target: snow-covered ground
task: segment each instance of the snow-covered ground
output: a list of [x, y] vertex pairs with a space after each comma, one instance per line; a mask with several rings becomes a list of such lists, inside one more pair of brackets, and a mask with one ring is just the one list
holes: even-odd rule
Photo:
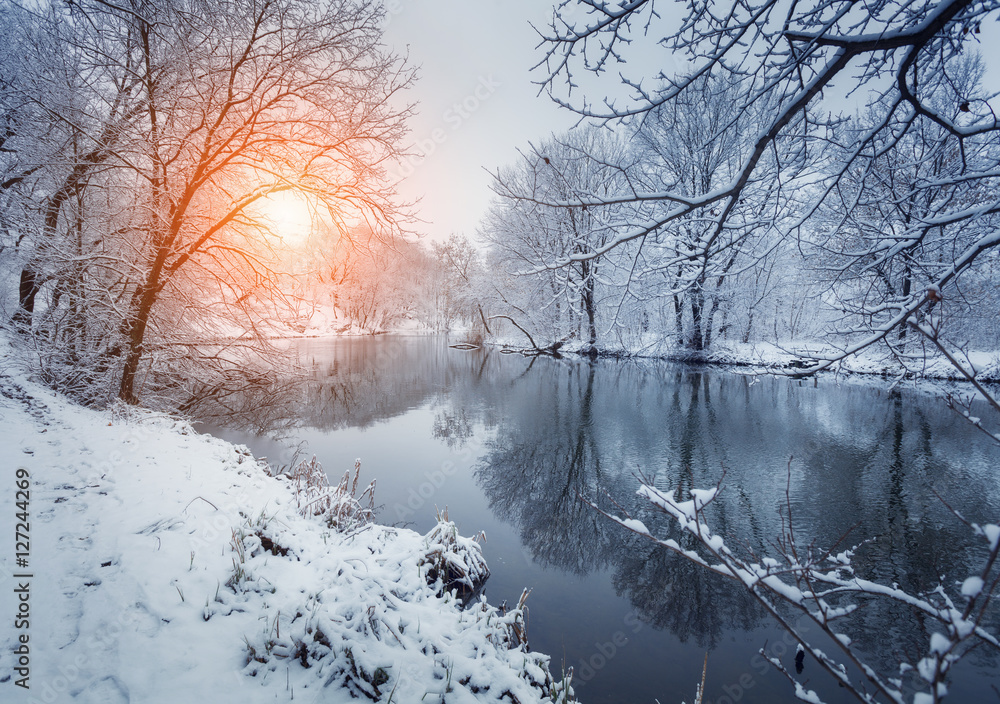
[[505, 613], [481, 601], [463, 611], [452, 594], [439, 595], [426, 576], [443, 560], [474, 562], [479, 548], [446, 522], [427, 535], [370, 524], [342, 534], [312, 516], [301, 516], [291, 480], [273, 476], [244, 449], [193, 432], [187, 424], [165, 416], [123, 407], [104, 413], [80, 408], [34, 384], [17, 371], [6, 348], [0, 350], [0, 440], [3, 486], [0, 490], [0, 614], [0, 702], [257, 702], [378, 700], [396, 702], [563, 701], [565, 696], [549, 674], [547, 656], [530, 652], [521, 642], [522, 614], [516, 607]]

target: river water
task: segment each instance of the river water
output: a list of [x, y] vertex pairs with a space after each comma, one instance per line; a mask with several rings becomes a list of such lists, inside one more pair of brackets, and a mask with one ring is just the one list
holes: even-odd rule
[[[203, 430], [246, 445], [276, 465], [316, 454], [334, 482], [361, 457], [363, 481], [376, 478], [380, 521], [426, 532], [444, 507], [465, 536], [485, 531], [484, 552], [492, 573], [484, 592], [492, 603], [516, 601], [523, 588], [530, 587], [528, 635], [533, 649], [552, 655], [553, 674], [573, 665], [577, 695], [584, 703], [691, 701], [708, 652], [706, 704], [792, 702], [791, 686], [757, 654], [761, 647], [794, 670], [794, 647], [739, 588], [614, 525], [579, 499], [586, 495], [611, 508], [613, 500], [661, 535], [669, 526], [634, 495], [641, 475], [663, 489], [709, 488], [725, 477], [710, 520], [736, 546], [770, 550], [790, 510], [798, 544], [845, 548], [867, 541], [855, 554], [858, 573], [919, 592], [942, 582], [949, 590], [976, 571], [986, 553], [937, 495], [960, 509], [969, 521], [1000, 523], [1000, 452], [931, 393], [833, 379], [797, 381], [651, 361], [556, 359], [452, 349], [440, 338], [387, 336], [289, 342], [291, 353], [304, 374], [270, 393], [202, 411]], [[929, 635], [908, 610], [870, 605], [854, 616], [845, 631], [883, 673], [898, 652], [924, 653]], [[959, 665], [952, 682], [952, 701], [1000, 701], [991, 686], [1000, 684], [996, 656], [982, 651]], [[801, 676], [830, 703], [848, 700], [808, 657]]]

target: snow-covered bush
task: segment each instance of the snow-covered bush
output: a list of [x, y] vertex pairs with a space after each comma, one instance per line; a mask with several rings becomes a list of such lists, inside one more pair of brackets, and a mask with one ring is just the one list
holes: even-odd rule
[[478, 541], [485, 538], [485, 533], [481, 533], [474, 538], [467, 538], [459, 535], [457, 526], [448, 519], [447, 507], [437, 515], [438, 523], [424, 538], [425, 548], [422, 556], [418, 561], [418, 566], [426, 569], [424, 573], [428, 585], [435, 587], [436, 593], [440, 596], [453, 591], [466, 605], [479, 593], [490, 574]]
[[[274, 591], [273, 585], [258, 580], [247, 566], [248, 559], [266, 552], [275, 555], [287, 555], [288, 551], [270, 538], [267, 533], [270, 517], [262, 511], [255, 519], [241, 513], [245, 520], [244, 524], [233, 529], [229, 545], [233, 553], [232, 560], [233, 572], [224, 585], [239, 595], [247, 591]], [[207, 621], [216, 610], [206, 603], [204, 617]], [[217, 591], [214, 601], [225, 605], [224, 600]]]
[[332, 486], [326, 473], [314, 455], [311, 460], [301, 462], [293, 466], [288, 475], [292, 482], [298, 509], [301, 515], [321, 517], [328, 527], [344, 532], [349, 531], [372, 522], [374, 515], [374, 493], [376, 481], [372, 481], [361, 494], [357, 495], [361, 461], [355, 460], [353, 478], [350, 470], [346, 471], [337, 487]]
[[[485, 567], [477, 542], [457, 535], [453, 522], [441, 522], [426, 535], [374, 525], [355, 535], [333, 534], [328, 544], [311, 544], [302, 559], [325, 570], [324, 582], [314, 592], [292, 593], [261, 594], [269, 602], [268, 614], [257, 636], [246, 638], [246, 673], [263, 678], [298, 666], [316, 675], [310, 687], [343, 689], [358, 698], [386, 702], [574, 702], [570, 673], [559, 683], [549, 674], [549, 656], [529, 651], [525, 638], [525, 591], [515, 608], [494, 607], [481, 599], [466, 609], [452, 591], [442, 591], [442, 576], [428, 581], [430, 571], [444, 568], [471, 581], [485, 577]], [[268, 558], [259, 552], [247, 567], [265, 571], [283, 567], [258, 563]]]
[[[246, 674], [262, 678], [299, 667], [299, 687], [344, 690], [354, 697], [383, 702], [437, 701], [574, 703], [571, 670], [558, 682], [550, 675], [548, 655], [530, 652], [526, 636], [526, 589], [513, 608], [491, 606], [484, 599], [474, 600], [489, 574], [478, 540], [461, 536], [445, 510], [438, 515], [438, 523], [424, 536], [371, 523], [371, 509], [355, 499], [360, 463], [333, 489], [318, 461], [314, 458], [277, 474], [288, 482], [294, 518], [319, 518], [332, 532], [321, 532], [321, 540], [303, 540], [304, 531], [292, 532], [273, 516], [244, 517], [244, 523], [232, 532], [233, 572], [223, 589], [206, 603], [204, 618], [252, 609], [263, 614], [257, 634], [245, 634]], [[282, 590], [286, 574], [297, 571], [302, 564], [323, 576], [309, 588]], [[374, 482], [360, 496], [371, 501]]]

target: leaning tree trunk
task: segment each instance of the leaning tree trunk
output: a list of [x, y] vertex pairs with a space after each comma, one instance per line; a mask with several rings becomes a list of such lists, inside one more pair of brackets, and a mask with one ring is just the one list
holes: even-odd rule
[[138, 404], [138, 397], [135, 390], [135, 381], [143, 352], [143, 343], [149, 318], [155, 298], [155, 293], [144, 287], [136, 312], [127, 331], [127, 343], [125, 360], [123, 365], [119, 391], [119, 398], [129, 404]]
[[135, 292], [131, 301], [130, 310], [133, 311], [125, 321], [124, 330], [126, 341], [125, 360], [123, 365], [119, 391], [119, 398], [129, 404], [139, 403], [135, 387], [136, 376], [143, 353], [145, 336], [152, 310], [161, 287], [161, 279], [168, 251], [173, 238], [168, 238], [166, 244], [158, 247], [158, 252], [145, 281]]
[[[43, 230], [43, 240], [50, 241], [55, 237], [63, 205], [73, 196], [79, 197], [87, 185], [87, 180], [93, 168], [97, 167], [107, 159], [111, 152], [106, 146], [111, 143], [120, 126], [113, 118], [119, 114], [120, 102], [124, 95], [120, 92], [114, 101], [109, 119], [96, 143], [96, 147], [80, 156], [58, 189], [49, 197], [45, 204]], [[21, 271], [19, 306], [12, 318], [18, 329], [26, 330], [31, 328], [36, 296], [40, 290], [42, 282], [37, 272], [28, 266]], [[31, 174], [35, 169], [33, 168], [25, 173]]]
[[[76, 165], [61, 187], [46, 202], [44, 219], [43, 240], [50, 241], [55, 238], [63, 204], [82, 188], [84, 176], [87, 172], [87, 163]], [[43, 283], [38, 273], [28, 264], [21, 270], [19, 288], [19, 307], [12, 317], [17, 330], [27, 331], [31, 329], [36, 299]]]

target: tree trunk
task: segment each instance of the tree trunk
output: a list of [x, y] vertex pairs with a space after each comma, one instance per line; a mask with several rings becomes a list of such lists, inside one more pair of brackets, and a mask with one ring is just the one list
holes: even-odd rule
[[715, 302], [713, 301], [707, 313], [704, 317], [704, 328], [702, 338], [702, 350], [710, 349], [712, 343], [713, 321], [715, 310]]
[[702, 313], [704, 306], [704, 295], [703, 291], [700, 287], [695, 290], [691, 301], [692, 315], [692, 331], [690, 343], [691, 348], [696, 351], [702, 351], [704, 348], [704, 341], [702, 333]]
[[127, 347], [120, 385], [119, 398], [129, 404], [138, 404], [138, 398], [135, 388], [135, 381], [140, 361], [144, 351], [143, 346], [146, 331], [151, 313], [161, 287], [160, 282], [170, 245], [175, 238], [169, 236], [157, 249], [157, 253], [144, 284], [138, 288], [132, 298], [130, 309], [135, 312], [126, 319], [127, 326], [124, 331], [127, 338]]
[[683, 309], [679, 294], [673, 292], [672, 296], [675, 322], [675, 331], [677, 343], [679, 347], [685, 347], [685, 341], [683, 329]]
[[[904, 267], [902, 287], [902, 296], [905, 301], [909, 297], [912, 289], [912, 272], [909, 262], [907, 262]], [[901, 343], [905, 343], [908, 327], [908, 325], [901, 325], [899, 329], [898, 339]]]
[[[110, 155], [103, 145], [110, 143], [114, 131], [113, 122], [109, 121], [98, 140], [96, 148], [81, 156], [60, 186], [45, 202], [43, 239], [52, 240], [55, 236], [62, 207], [67, 200], [75, 195], [78, 199], [86, 186], [87, 178], [92, 168], [102, 163]], [[30, 329], [33, 316], [35, 299], [41, 285], [35, 272], [25, 267], [21, 273], [19, 307], [12, 318], [20, 330]], [[112, 110], [112, 117], [118, 113], [119, 93]]]
[[710, 297], [711, 301], [707, 313], [704, 317], [705, 320], [703, 336], [703, 349], [710, 349], [713, 340], [714, 318], [718, 310], [718, 297], [714, 295]]
[[485, 315], [480, 304], [477, 303], [477, 308], [482, 322], [485, 330], [487, 334], [493, 336], [489, 326]]
[[125, 361], [123, 366], [119, 394], [119, 398], [127, 403], [134, 405], [138, 403], [138, 397], [135, 391], [135, 381], [140, 360], [144, 351], [143, 346], [144, 338], [153, 304], [156, 298], [156, 288], [147, 284], [141, 291], [138, 307], [128, 330], [127, 348]]
[[19, 303], [18, 308], [12, 316], [12, 320], [17, 330], [23, 332], [28, 332], [31, 328], [36, 295], [41, 290], [37, 275], [33, 270], [26, 268], [21, 271], [19, 289]]
[[594, 286], [594, 282], [593, 277], [589, 276], [589, 267], [585, 267], [586, 276], [583, 287], [583, 303], [587, 319], [587, 326], [588, 342], [591, 349], [595, 348], [597, 337], [595, 317]]

